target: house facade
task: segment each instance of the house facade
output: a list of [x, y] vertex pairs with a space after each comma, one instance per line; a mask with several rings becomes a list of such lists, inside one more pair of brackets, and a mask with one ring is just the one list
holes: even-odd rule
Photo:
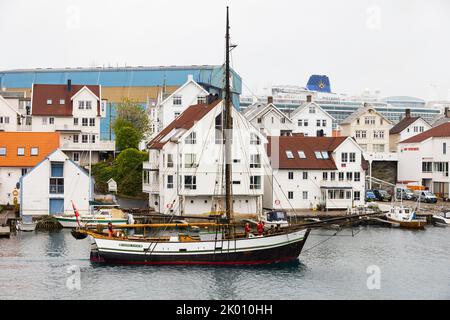
[[419, 117], [412, 117], [410, 113], [409, 109], [406, 110], [405, 117], [401, 120], [389, 130], [389, 140], [390, 152], [397, 152], [397, 146], [399, 142], [410, 138], [431, 128], [431, 126], [428, 122], [423, 119]]
[[86, 171], [74, 162], [61, 150], [57, 149], [45, 158], [39, 163], [20, 178], [21, 192], [21, 215], [30, 215], [35, 216], [52, 214], [73, 213], [72, 200], [81, 214], [89, 213], [89, 202], [93, 188], [93, 180], [90, 181], [87, 171]]
[[365, 169], [363, 163], [362, 150], [352, 138], [346, 137], [305, 137], [296, 135], [287, 137], [268, 137], [269, 142], [267, 150], [271, 165], [271, 172], [265, 177], [264, 208], [271, 209], [282, 209], [290, 211], [321, 208], [332, 209], [346, 209], [365, 203]]
[[311, 96], [308, 96], [307, 102], [297, 108], [290, 116], [292, 122], [293, 134], [301, 134], [312, 137], [317, 136], [323, 136], [332, 137], [332, 127], [334, 118], [324, 110], [316, 103], [311, 100]]
[[248, 108], [244, 114], [244, 115], [248, 121], [263, 134], [266, 136], [292, 135], [292, 121], [271, 102], [271, 98], [269, 96], [268, 104], [265, 105], [261, 104], [256, 104]]
[[101, 87], [97, 85], [72, 85], [70, 80], [64, 85], [34, 84], [32, 88], [31, 113], [32, 119], [32, 131], [37, 132], [60, 132], [60, 149], [75, 162], [81, 165], [88, 165], [91, 160], [94, 163], [106, 158], [115, 151], [115, 145], [114, 141], [106, 141], [100, 140], [100, 119], [106, 115], [105, 104], [101, 99]]
[[[222, 111], [224, 104], [222, 100], [217, 100], [209, 104], [203, 104], [190, 106], [178, 117], [167, 126], [148, 144], [149, 154], [149, 161], [144, 163], [143, 182], [143, 191], [149, 194], [149, 205], [159, 212], [166, 214], [193, 215], [206, 215], [223, 213], [225, 209], [225, 189], [223, 164], [224, 160], [224, 150], [222, 124]], [[265, 155], [264, 146], [266, 140], [262, 134], [248, 122], [243, 115], [233, 108], [232, 115], [233, 121], [232, 150], [233, 172], [232, 176], [233, 204], [233, 211], [236, 216], [255, 216], [261, 213], [262, 207], [264, 165], [268, 163]]]
[[389, 131], [392, 126], [392, 122], [386, 118], [369, 105], [365, 105], [342, 121], [340, 125], [340, 134], [343, 136], [353, 137], [360, 146], [365, 152], [380, 153], [385, 153], [389, 152]]
[[446, 122], [403, 141], [398, 144], [398, 180], [405, 184], [418, 184], [426, 187], [432, 192], [442, 196], [448, 197], [450, 180], [449, 174], [450, 152], [450, 122]]
[[0, 132], [0, 204], [9, 204], [20, 203], [20, 197], [22, 193], [22, 189], [20, 183], [20, 178], [23, 176], [52, 152], [59, 147], [60, 141], [60, 137], [59, 133], [53, 132], [44, 133], [34, 132]]

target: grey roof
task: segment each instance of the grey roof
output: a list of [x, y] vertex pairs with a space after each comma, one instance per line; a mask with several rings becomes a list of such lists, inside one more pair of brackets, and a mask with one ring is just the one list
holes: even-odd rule
[[368, 105], [360, 107], [358, 110], [357, 110], [351, 114], [340, 123], [341, 125], [344, 124], [350, 124], [356, 119], [366, 113], [370, 110], [372, 110], [377, 114], [379, 115], [389, 123], [393, 123], [377, 111], [376, 110], [375, 108], [369, 105]]
[[431, 123], [433, 128], [447, 122], [450, 122], [450, 117], [446, 117], [444, 114], [440, 114], [438, 115], [432, 119]]
[[332, 116], [326, 111], [318, 104], [316, 102], [312, 101], [313, 102], [305, 102], [303, 103], [298, 107], [290, 114], [290, 118], [294, 117], [294, 116], [306, 107], [311, 104], [313, 104], [318, 108], [324, 113], [334, 120], [336, 119]]

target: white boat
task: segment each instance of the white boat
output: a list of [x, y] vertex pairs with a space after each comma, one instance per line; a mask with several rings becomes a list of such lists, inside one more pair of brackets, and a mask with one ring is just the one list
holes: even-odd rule
[[[82, 226], [95, 226], [99, 224], [107, 226], [110, 221], [114, 226], [127, 224], [129, 221], [129, 217], [121, 210], [117, 208], [99, 208], [91, 214], [80, 214], [79, 221]], [[64, 214], [55, 216], [59, 223], [65, 228], [75, 228], [79, 227], [76, 216], [73, 212], [69, 214]]]
[[277, 227], [287, 227], [289, 226], [288, 217], [286, 211], [282, 210], [274, 210], [272, 211], [266, 212], [262, 219], [264, 223], [266, 228]]
[[416, 219], [415, 212], [411, 209], [406, 207], [400, 206], [395, 206], [390, 209], [386, 214], [386, 218], [390, 221], [399, 223], [401, 227], [405, 228], [418, 229], [422, 229], [425, 227], [426, 221]]
[[30, 232], [35, 231], [37, 224], [38, 223], [32, 220], [32, 216], [23, 216], [21, 221], [19, 221], [16, 225], [16, 229], [19, 231]]
[[441, 215], [433, 215], [433, 222], [440, 224], [446, 225], [450, 225], [450, 211], [448, 212], [443, 212], [443, 214]]

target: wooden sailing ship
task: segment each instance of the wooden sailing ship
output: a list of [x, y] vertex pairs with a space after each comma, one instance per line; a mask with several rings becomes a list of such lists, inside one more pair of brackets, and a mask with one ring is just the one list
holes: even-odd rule
[[[120, 264], [178, 264], [189, 265], [196, 264], [219, 265], [238, 265], [263, 264], [294, 261], [298, 259], [307, 238], [310, 230], [304, 227], [290, 227], [275, 229], [269, 233], [257, 234], [240, 232], [233, 215], [231, 140], [228, 136], [232, 129], [230, 75], [230, 43], [228, 9], [227, 7], [226, 41], [225, 84], [225, 107], [222, 112], [224, 121], [225, 169], [225, 215], [210, 222], [198, 223], [176, 223], [115, 226], [115, 230], [109, 229], [106, 234], [101, 226], [98, 230], [82, 228], [73, 231], [74, 238], [80, 239], [89, 236], [91, 240], [91, 261]], [[131, 235], [130, 230], [143, 233]]]

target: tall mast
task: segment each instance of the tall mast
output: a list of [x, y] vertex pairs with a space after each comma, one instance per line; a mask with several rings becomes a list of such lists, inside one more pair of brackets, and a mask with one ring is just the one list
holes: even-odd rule
[[226, 203], [226, 215], [228, 220], [231, 221], [232, 217], [232, 186], [232, 171], [231, 150], [232, 128], [232, 118], [231, 114], [232, 112], [231, 101], [230, 78], [230, 51], [229, 18], [228, 7], [227, 5], [226, 24], [226, 50], [225, 73], [225, 121], [224, 125], [225, 133], [225, 167]]

